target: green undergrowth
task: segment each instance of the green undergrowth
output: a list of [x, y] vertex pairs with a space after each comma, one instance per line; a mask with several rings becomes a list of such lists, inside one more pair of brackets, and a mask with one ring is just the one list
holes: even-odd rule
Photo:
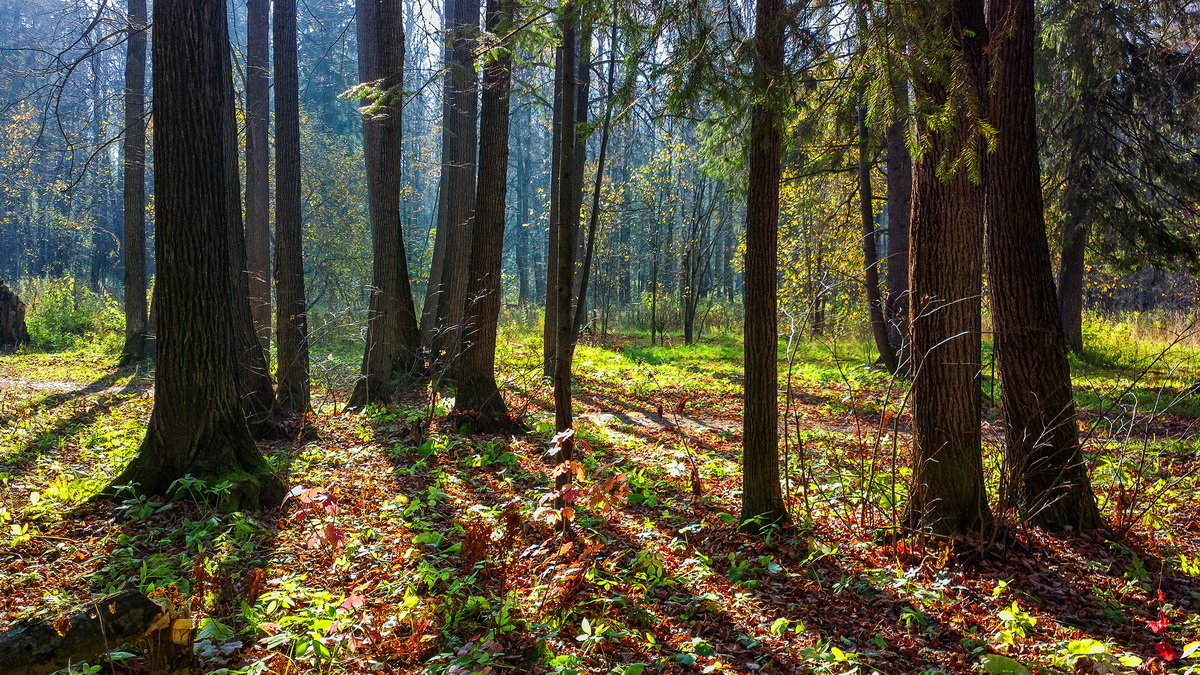
[[[352, 414], [321, 398], [312, 420], [316, 436], [263, 443], [262, 450], [293, 492], [282, 510], [227, 514], [202, 506], [211, 487], [185, 480], [176, 488], [199, 499], [170, 504], [142, 497], [111, 506], [87, 501], [136, 452], [151, 410], [144, 377], [114, 371], [105, 356], [84, 351], [0, 357], [0, 377], [98, 384], [82, 396], [8, 387], [0, 395], [0, 629], [20, 616], [52, 616], [82, 601], [131, 585], [185, 607], [197, 618], [198, 652], [209, 673], [307, 672], [572, 673], [808, 672], [861, 673], [1189, 672], [1199, 645], [1200, 552], [1195, 535], [1200, 492], [1190, 403], [1157, 410], [1133, 393], [1114, 403], [1097, 392], [1116, 387], [1179, 388], [1198, 372], [1181, 346], [1172, 371], [1152, 363], [1151, 350], [1073, 361], [1095, 486], [1112, 531], [1079, 541], [1019, 529], [1019, 552], [959, 565], [948, 545], [887, 541], [878, 530], [902, 518], [908, 474], [905, 433], [882, 423], [904, 391], [874, 365], [869, 342], [811, 340], [793, 346], [791, 375], [800, 395], [785, 441], [785, 491], [798, 527], [756, 539], [733, 531], [740, 498], [738, 428], [666, 430], [581, 417], [575, 463], [560, 465], [548, 407], [521, 401], [545, 395], [538, 336], [508, 328], [500, 341], [501, 383], [533, 432], [519, 437], [470, 437], [448, 420], [450, 394]], [[582, 343], [577, 356], [579, 397], [613, 406], [687, 401], [697, 415], [736, 415], [741, 369], [739, 340], [720, 335], [694, 345], [649, 346], [635, 335]], [[346, 335], [338, 347], [313, 354], [352, 374], [353, 341]], [[561, 507], [553, 501], [556, 474], [569, 473], [574, 486]], [[991, 446], [986, 460], [992, 495], [998, 492], [1000, 454]], [[81, 665], [75, 672], [98, 672], [133, 650]], [[563, 539], [556, 528], [565, 517], [575, 536]]]

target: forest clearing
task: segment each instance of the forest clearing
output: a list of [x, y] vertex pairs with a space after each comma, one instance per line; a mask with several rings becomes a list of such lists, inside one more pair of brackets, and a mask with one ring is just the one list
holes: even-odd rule
[[1172, 0], [0, 0], [0, 675], [600, 674], [687, 673], [1200, 674], [1200, 3]]
[[[892, 377], [872, 365], [869, 345], [850, 340], [805, 344], [794, 361], [783, 479], [796, 529], [763, 538], [737, 533], [740, 441], [740, 345], [726, 336], [695, 346], [648, 347], [645, 333], [582, 342], [576, 397], [583, 450], [575, 537], [564, 541], [550, 516], [553, 416], [534, 341], [509, 325], [499, 358], [508, 403], [532, 432], [519, 435], [466, 435], [447, 414], [453, 405], [424, 391], [361, 416], [342, 411], [355, 364], [338, 362], [315, 393], [309, 432], [262, 446], [294, 495], [281, 509], [229, 515], [196, 503], [134, 498], [108, 505], [88, 501], [135, 453], [150, 412], [152, 379], [143, 372], [113, 370], [111, 358], [88, 351], [0, 358], [3, 477], [0, 620], [49, 615], [130, 585], [181, 604], [195, 620], [202, 672], [644, 672], [971, 672], [1000, 654], [1039, 672], [1185, 672], [1200, 644], [1200, 489], [1196, 398], [1179, 398], [1200, 375], [1200, 349], [1143, 338], [1130, 350], [1131, 325], [1121, 325], [1096, 352], [1110, 357], [1074, 364], [1077, 396], [1107, 530], [1064, 537], [1016, 526], [1003, 549], [972, 539], [924, 542], [889, 537], [906, 486], [894, 463], [905, 461], [911, 436]], [[990, 487], [1000, 480], [996, 405], [986, 405], [985, 463]], [[998, 661], [983, 672], [1029, 672]], [[139, 658], [120, 651], [131, 671], [138, 672]]]

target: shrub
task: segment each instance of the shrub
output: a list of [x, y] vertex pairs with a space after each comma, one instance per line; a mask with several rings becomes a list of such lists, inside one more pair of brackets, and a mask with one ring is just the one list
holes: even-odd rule
[[114, 298], [95, 292], [71, 277], [31, 279], [21, 284], [20, 294], [27, 306], [27, 324], [31, 339], [31, 349], [43, 351], [56, 351], [85, 349], [112, 352], [119, 350], [123, 334], [123, 315]]

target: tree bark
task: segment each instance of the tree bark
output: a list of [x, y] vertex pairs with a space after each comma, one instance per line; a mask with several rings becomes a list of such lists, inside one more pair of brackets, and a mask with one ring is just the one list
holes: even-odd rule
[[[943, 534], [979, 532], [992, 522], [984, 487], [981, 451], [981, 396], [980, 392], [981, 290], [984, 190], [975, 175], [983, 149], [973, 118], [983, 102], [983, 49], [987, 39], [983, 0], [926, 1], [905, 3], [910, 25], [933, 26], [932, 34], [921, 35], [915, 49], [931, 50], [959, 61], [960, 81], [950, 83], [921, 72], [916, 82], [917, 137], [925, 151], [914, 166], [914, 195], [910, 237], [911, 339], [914, 377], [911, 392], [914, 446], [908, 520], [912, 527]], [[935, 127], [930, 119], [947, 105], [952, 87], [964, 98], [955, 105], [950, 122]]]
[[[600, 144], [597, 157], [597, 166], [592, 195], [591, 206], [580, 273], [579, 290], [573, 320], [572, 339], [577, 342], [581, 334], [586, 319], [588, 291], [598, 230], [604, 174], [611, 132], [613, 102], [612, 98], [617, 58], [616, 48], [618, 25], [615, 19], [610, 40], [609, 64], [605, 87], [605, 112], [602, 124]], [[581, 189], [576, 198], [582, 198]]]
[[146, 155], [145, 89], [147, 48], [147, 11], [146, 0], [128, 0], [128, 14], [129, 32], [125, 70], [124, 116], [125, 130], [123, 145], [123, 226], [125, 338], [120, 361], [123, 366], [136, 363], [146, 359], [148, 324], [148, 313], [146, 259], [145, 161]]
[[[243, 311], [249, 326], [249, 302], [230, 271], [235, 230], [241, 229], [236, 141], [232, 137], [234, 106], [225, 2], [221, 0], [159, 0], [155, 7], [155, 38], [153, 52], [156, 93], [154, 111], [159, 282], [156, 286], [158, 361], [155, 377], [154, 407], [145, 438], [136, 456], [103, 494], [120, 499], [128, 485], [139, 494], [211, 499], [227, 510], [279, 504], [284, 489], [256, 448], [247, 423], [238, 389], [240, 344], [230, 314]], [[189, 475], [222, 489], [198, 496], [175, 481]]]
[[303, 257], [299, 91], [297, 53], [297, 23], [296, 0], [275, 0], [273, 25], [276, 123], [276, 224], [275, 277], [277, 314], [276, 318], [277, 374], [276, 409], [283, 418], [304, 415], [310, 408], [308, 332]]
[[[173, 675], [192, 672], [193, 657], [190, 631], [183, 631], [182, 635], [172, 636], [172, 615], [138, 590], [126, 590], [91, 602], [52, 622], [38, 619], [19, 620], [11, 629], [0, 634], [0, 675], [47, 675], [83, 661], [92, 659], [123, 644], [136, 641], [150, 641], [152, 651], [160, 640], [172, 647], [151, 655], [156, 662], [154, 672]], [[170, 651], [173, 658], [164, 663], [163, 651]], [[179, 638], [185, 644], [175, 644], [171, 637]]]
[[[1065, 345], [1073, 353], [1082, 355], [1084, 348], [1082, 325], [1083, 295], [1087, 243], [1090, 235], [1090, 228], [1081, 213], [1087, 208], [1077, 203], [1081, 198], [1069, 198], [1063, 235], [1063, 242], [1058, 280], [1057, 294]], [[1084, 194], [1073, 181], [1074, 176], [1069, 176], [1067, 190], [1072, 191], [1079, 190], [1079, 194]]]
[[884, 312], [884, 304], [881, 296], [878, 259], [878, 247], [871, 176], [871, 150], [865, 108], [860, 107], [858, 111], [859, 158], [858, 171], [860, 213], [864, 264], [864, 281], [869, 320], [881, 363], [890, 373], [896, 373], [899, 366], [896, 352], [890, 340]]
[[[228, 175], [226, 200], [230, 221], [227, 229], [229, 273], [233, 281], [234, 291], [233, 301], [226, 310], [226, 320], [232, 325], [237, 365], [237, 385], [242, 405], [252, 432], [256, 438], [264, 438], [277, 434], [277, 428], [272, 419], [275, 409], [275, 397], [265, 351], [256, 334], [249, 299], [249, 274], [247, 268], [246, 236], [243, 221], [235, 95], [230, 73], [227, 100], [230, 107], [226, 115], [223, 142]], [[227, 28], [221, 38], [228, 44]], [[229, 64], [225, 71], [231, 73], [232, 69]]]
[[474, 54], [479, 30], [479, 0], [448, 0], [452, 13], [447, 19], [448, 39], [443, 132], [445, 211], [445, 255], [441, 273], [436, 329], [433, 334], [433, 358], [448, 379], [455, 380], [458, 363], [467, 297], [467, 286], [476, 181], [478, 88]]
[[257, 336], [264, 351], [269, 353], [271, 336], [271, 289], [269, 201], [270, 197], [269, 99], [270, 79], [270, 0], [247, 0], [247, 48], [245, 84], [246, 92], [246, 175], [245, 200], [248, 283], [252, 315]]
[[743, 481], [740, 527], [754, 531], [770, 525], [790, 523], [790, 519], [781, 491], [778, 443], [778, 345], [777, 280], [779, 205], [781, 167], [783, 84], [785, 29], [785, 8], [782, 0], [757, 0], [754, 42], [755, 94], [761, 97], [750, 110], [749, 167], [746, 225], [746, 268], [744, 310], [745, 362]]
[[404, 62], [404, 39], [401, 0], [357, 0], [357, 15], [360, 82], [376, 84], [381, 93], [372, 99], [373, 109], [363, 120], [364, 146], [372, 237], [372, 292], [362, 375], [350, 399], [350, 406], [360, 408], [370, 403], [391, 401], [398, 380], [416, 372], [420, 338], [401, 229], [400, 206], [401, 181], [399, 160], [402, 148], [402, 93]]
[[564, 127], [562, 111], [569, 104], [563, 102], [565, 81], [569, 78], [564, 73], [562, 62], [563, 52], [561, 48], [555, 51], [553, 104], [551, 130], [550, 202], [549, 207], [545, 275], [543, 339], [543, 373], [546, 378], [554, 378], [557, 351], [558, 303], [556, 296], [558, 281], [558, 240], [562, 216], [559, 195], [562, 170], [559, 165], [561, 161]]
[[[561, 43], [556, 61], [560, 95], [557, 100], [558, 112], [561, 127], [555, 152], [558, 156], [557, 166], [559, 174], [553, 199], [557, 204], [558, 223], [551, 222], [552, 230], [557, 229], [555, 257], [554, 286], [548, 288], [548, 295], [553, 297], [555, 305], [554, 327], [555, 347], [553, 390], [556, 429], [561, 435], [573, 428], [571, 377], [574, 344], [572, 339], [573, 323], [571, 316], [579, 210], [575, 197], [575, 154], [578, 150], [578, 135], [576, 131], [576, 47], [580, 4], [569, 2], [560, 8]], [[562, 439], [559, 462], [573, 461], [574, 456], [574, 439], [568, 434]], [[569, 482], [569, 472], [563, 472], [556, 479], [556, 485], [561, 491]], [[570, 528], [565, 518], [562, 526]]]
[[991, 0], [988, 12], [996, 63], [990, 89], [989, 119], [997, 132], [993, 155], [989, 159], [987, 198], [989, 264], [994, 330], [994, 349], [999, 368], [1006, 433], [1005, 468], [1010, 497], [1023, 517], [1047, 529], [1093, 529], [1102, 523], [1081, 451], [1068, 361], [1063, 340], [1046, 234], [1036, 132], [1034, 63], [1036, 33], [1034, 0]]
[[887, 131], [887, 159], [888, 167], [887, 190], [888, 215], [887, 288], [886, 309], [890, 341], [897, 356], [898, 368], [901, 375], [910, 373], [909, 323], [908, 251], [911, 210], [913, 169], [904, 135], [904, 122], [894, 122]]
[[13, 291], [0, 278], [0, 354], [13, 352], [28, 344], [30, 340], [25, 320], [25, 305]]
[[[459, 413], [475, 413], [477, 430], [511, 427], [511, 421], [495, 377], [495, 356], [501, 300], [501, 268], [506, 211], [509, 146], [509, 129], [512, 56], [509, 44], [504, 43], [484, 67], [479, 154], [479, 178], [476, 191], [473, 237], [470, 246], [470, 262], [462, 352], [454, 410]], [[487, 31], [498, 38], [505, 38], [512, 28], [513, 0], [487, 0]]]

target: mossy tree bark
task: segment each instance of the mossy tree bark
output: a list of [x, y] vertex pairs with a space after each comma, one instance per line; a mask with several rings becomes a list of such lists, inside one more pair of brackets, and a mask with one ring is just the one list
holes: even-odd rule
[[988, 238], [995, 353], [999, 369], [1006, 434], [1006, 475], [1011, 498], [1023, 517], [1052, 530], [1095, 528], [1102, 523], [1081, 451], [1071, 381], [1052, 273], [1041, 189], [1035, 114], [1035, 5], [1033, 0], [991, 0], [988, 17], [993, 39], [991, 47], [996, 60], [990, 89], [989, 118], [996, 131], [995, 151], [989, 158], [987, 190]]
[[743, 481], [740, 527], [755, 530], [771, 524], [787, 524], [790, 520], [781, 491], [778, 442], [778, 341], [777, 286], [779, 206], [781, 171], [782, 115], [785, 27], [785, 9], [782, 0], [757, 0], [754, 43], [755, 63], [755, 94], [762, 98], [750, 109], [749, 180], [747, 192], [745, 293], [744, 304], [745, 365]]
[[229, 230], [240, 227], [240, 209], [230, 195], [239, 193], [235, 142], [227, 135], [233, 124], [234, 106], [225, 3], [221, 0], [158, 0], [155, 5], [156, 37], [152, 51], [157, 93], [154, 107], [159, 281], [156, 288], [158, 352], [153, 410], [147, 434], [136, 456], [105, 492], [106, 496], [119, 497], [121, 486], [131, 485], [138, 494], [166, 495], [175, 481], [189, 475], [211, 484], [229, 480], [231, 488], [221, 499], [226, 508], [246, 508], [278, 504], [284, 490], [253, 442], [238, 392], [238, 342], [229, 314], [240, 302], [248, 319], [249, 303], [230, 273], [233, 238]]

